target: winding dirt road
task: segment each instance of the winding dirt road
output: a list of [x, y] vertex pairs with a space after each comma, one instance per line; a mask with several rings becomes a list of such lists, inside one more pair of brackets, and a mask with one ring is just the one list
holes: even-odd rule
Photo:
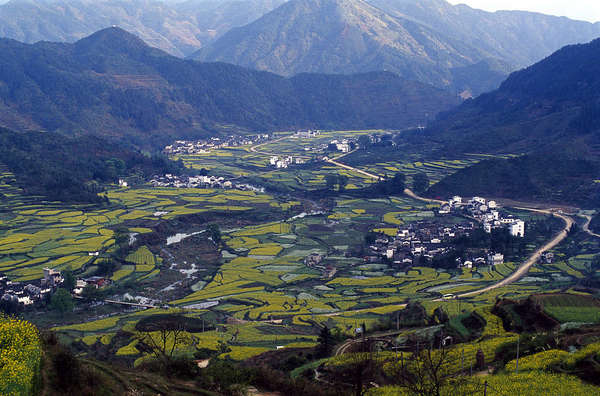
[[461, 297], [468, 297], [477, 295], [505, 286], [517, 281], [527, 274], [530, 269], [539, 259], [544, 253], [552, 249], [563, 241], [567, 236], [574, 222], [572, 218], [562, 214], [552, 212], [547, 210], [543, 210], [527, 208], [515, 208], [517, 209], [530, 211], [547, 214], [553, 214], [561, 219], [565, 222], [565, 227], [554, 238], [538, 249], [522, 264], [518, 267], [516, 271], [504, 279], [495, 284], [489, 286], [475, 291], [459, 294], [456, 296]]
[[585, 224], [584, 224], [582, 228], [584, 231], [592, 236], [600, 238], [600, 234], [595, 233], [592, 231], [591, 231], [589, 227], [592, 219], [592, 216], [586, 215], [582, 216], [585, 217], [587, 220]]

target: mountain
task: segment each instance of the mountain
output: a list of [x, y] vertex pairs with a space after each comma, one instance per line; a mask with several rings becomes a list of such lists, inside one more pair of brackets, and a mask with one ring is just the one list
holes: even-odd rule
[[450, 89], [467, 97], [495, 89], [511, 71], [532, 64], [567, 44], [586, 42], [600, 35], [600, 25], [532, 13], [512, 11], [490, 13], [460, 5], [454, 6], [443, 0], [285, 0], [184, 0], [180, 1], [152, 0], [12, 0], [0, 6], [0, 36], [28, 43], [44, 40], [56, 42], [74, 42], [105, 27], [118, 26], [137, 35], [150, 45], [176, 56], [212, 61], [222, 61], [288, 76], [305, 72], [350, 74], [385, 70], [394, 72], [403, 77]]
[[477, 48], [491, 58], [501, 59], [518, 69], [532, 65], [566, 45], [587, 42], [600, 36], [600, 23], [592, 23], [536, 13], [520, 11], [508, 11], [488, 12], [472, 8], [463, 4], [453, 5], [444, 0], [368, 0], [371, 4], [395, 16], [407, 18], [441, 32], [450, 37]]
[[269, 71], [284, 75], [291, 75], [302, 72], [351, 73], [380, 70], [393, 71], [404, 78], [428, 82], [438, 86], [448, 86], [452, 78], [451, 69], [471, 65], [483, 59], [484, 55], [474, 47], [469, 46], [458, 40], [449, 39], [443, 34], [404, 18], [391, 16], [362, 0], [292, 0], [246, 26], [233, 29], [216, 41], [192, 56], [196, 59], [227, 62]]
[[432, 123], [420, 138], [439, 148], [435, 155], [453, 155], [461, 153], [518, 154], [519, 158], [486, 161], [452, 175], [431, 188], [430, 195], [441, 196], [453, 193], [477, 194], [524, 199], [533, 198], [550, 202], [571, 203], [588, 206], [600, 206], [600, 184], [596, 182], [600, 169], [600, 38], [587, 44], [567, 46], [533, 66], [514, 73], [496, 90], [466, 102], [456, 109], [442, 115]]
[[28, 43], [32, 43], [43, 40], [58, 42], [73, 42], [102, 29], [115, 25], [123, 28], [137, 35], [149, 44], [177, 56], [186, 56], [212, 41], [233, 27], [245, 25], [281, 4], [285, 0], [188, 0], [184, 2], [168, 2], [152, 0], [13, 0], [0, 6], [0, 36]]
[[464, 6], [453, 6], [442, 0], [292, 0], [246, 26], [231, 30], [193, 55], [195, 59], [226, 62], [287, 75], [303, 72], [352, 73], [376, 70], [392, 71], [404, 77], [474, 95], [496, 88], [512, 70], [531, 64], [566, 44], [588, 41], [600, 35], [600, 25], [532, 13], [512, 12], [489, 13]]
[[157, 143], [165, 143], [175, 138], [201, 136], [223, 130], [234, 131], [289, 129], [306, 127], [333, 128], [389, 128], [398, 129], [424, 124], [440, 111], [448, 109], [460, 103], [457, 97], [434, 87], [402, 79], [393, 73], [377, 72], [346, 76], [336, 75], [303, 74], [289, 78], [220, 63], [201, 63], [174, 57], [147, 45], [139, 38], [118, 28], [107, 28], [73, 44], [63, 44], [42, 42], [32, 45], [6, 39], [0, 40], [0, 125], [16, 130], [42, 130], [76, 134], [94, 134], [132, 141], [141, 146]]
[[585, 141], [590, 156], [597, 152], [600, 134], [600, 38], [587, 44], [566, 46], [545, 59], [530, 67], [514, 73], [496, 90], [466, 102], [454, 111], [441, 115], [430, 127], [428, 133], [431, 138], [451, 145], [446, 150], [484, 150], [488, 152], [525, 152], [533, 148], [540, 148]]

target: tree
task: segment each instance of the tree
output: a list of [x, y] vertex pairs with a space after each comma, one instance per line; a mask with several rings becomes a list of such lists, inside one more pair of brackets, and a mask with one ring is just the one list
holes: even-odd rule
[[433, 318], [438, 321], [436, 322], [442, 324], [449, 322], [449, 317], [447, 313], [442, 306], [440, 306], [435, 309], [433, 313]]
[[366, 245], [371, 245], [375, 243], [377, 239], [377, 233], [370, 231], [372, 232], [369, 232], [365, 235], [364, 240]]
[[91, 302], [97, 300], [101, 298], [101, 294], [97, 287], [93, 285], [86, 285], [83, 289], [81, 293], [81, 297], [85, 300], [89, 302]]
[[476, 367], [478, 370], [482, 370], [485, 369], [485, 357], [484, 353], [482, 349], [478, 349], [477, 353], [476, 354]]
[[71, 295], [66, 289], [60, 288], [52, 295], [51, 302], [51, 308], [56, 311], [63, 315], [68, 312], [72, 312], [74, 307], [73, 300]]
[[406, 187], [406, 177], [403, 173], [397, 172], [392, 179], [392, 184], [391, 182], [392, 189], [392, 193], [402, 193]]
[[76, 285], [76, 279], [72, 271], [69, 269], [62, 272], [63, 280], [63, 282], [61, 286], [61, 287], [65, 289], [69, 292], [72, 292]]
[[365, 150], [370, 144], [370, 137], [367, 135], [360, 135], [358, 138], [358, 145], [359, 145], [361, 149]]
[[318, 340], [319, 343], [317, 347], [317, 353], [320, 359], [322, 358], [330, 356], [333, 350], [334, 342], [332, 334], [327, 326], [323, 326], [319, 335]]
[[344, 175], [339, 175], [338, 178], [338, 188], [340, 192], [345, 190], [345, 188], [347, 185], [349, 180], [348, 176]]
[[174, 354], [178, 349], [193, 345], [196, 340], [187, 330], [185, 322], [178, 320], [171, 320], [165, 317], [146, 324], [143, 330], [138, 333], [137, 338], [140, 343], [147, 348], [162, 365], [166, 371], [173, 361]]
[[460, 358], [455, 350], [451, 350], [442, 345], [439, 349], [434, 349], [432, 340], [412, 340], [412, 352], [410, 357], [405, 358], [402, 355], [400, 361], [396, 363], [393, 368], [398, 379], [399, 385], [407, 390], [409, 394], [413, 395], [428, 396], [440, 396], [442, 390], [451, 380], [454, 385], [461, 377], [461, 373], [455, 370], [452, 363]]
[[336, 176], [331, 174], [327, 174], [325, 177], [326, 185], [328, 190], [333, 190], [333, 189], [337, 183], [337, 178]]
[[115, 271], [117, 267], [117, 263], [115, 260], [111, 259], [101, 259], [103, 260], [98, 260], [96, 261], [97, 265], [96, 275], [101, 276], [106, 276], [110, 275]]
[[419, 194], [425, 192], [429, 187], [429, 179], [426, 173], [421, 172], [421, 173], [416, 174], [413, 178], [413, 182], [412, 186], [415, 193]]
[[114, 254], [116, 258], [122, 259], [126, 257], [129, 252], [130, 243], [130, 239], [129, 230], [126, 228], [118, 228], [115, 232], [115, 245], [117, 248]]
[[207, 230], [210, 236], [210, 237], [216, 245], [220, 244], [222, 239], [222, 235], [218, 224], [213, 223], [208, 226]]

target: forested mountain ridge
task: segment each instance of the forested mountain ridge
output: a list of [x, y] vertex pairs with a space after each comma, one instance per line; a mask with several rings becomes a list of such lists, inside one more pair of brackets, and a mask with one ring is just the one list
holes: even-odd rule
[[303, 74], [290, 78], [220, 63], [203, 63], [180, 59], [148, 46], [139, 38], [118, 28], [108, 28], [73, 44], [40, 43], [29, 45], [5, 39], [0, 42], [0, 125], [17, 130], [45, 130], [76, 134], [97, 134], [136, 143], [141, 146], [152, 143], [167, 143], [175, 138], [201, 136], [226, 128], [230, 131], [290, 129], [307, 127], [330, 128], [387, 128], [398, 129], [424, 124], [436, 114], [460, 103], [456, 96], [428, 85], [404, 80], [392, 73], [378, 72], [347, 76], [335, 75]]
[[28, 43], [40, 41], [74, 42], [101, 29], [118, 26], [137, 35], [150, 45], [179, 57], [192, 56], [197, 59], [226, 62], [289, 76], [304, 72], [327, 73], [358, 73], [388, 70], [407, 78], [450, 89], [466, 96], [475, 95], [495, 89], [509, 72], [529, 65], [567, 44], [586, 42], [600, 36], [600, 25], [528, 12], [506, 11], [491, 13], [460, 5], [453, 6], [444, 0], [279, 0], [197, 0], [175, 1], [145, 0], [12, 0], [0, 6], [0, 36]]
[[428, 137], [451, 145], [448, 150], [471, 150], [476, 147], [491, 152], [522, 152], [561, 144], [571, 145], [577, 142], [585, 143], [588, 155], [596, 156], [600, 135], [600, 38], [586, 44], [566, 46], [535, 65], [514, 73], [496, 90], [464, 103], [459, 108], [441, 115], [428, 129]]
[[[145, 155], [129, 146], [117, 144], [95, 136], [68, 137], [54, 132], [35, 132], [19, 133], [0, 127], [0, 166], [6, 167], [16, 178], [14, 184], [27, 194], [40, 195], [50, 200], [83, 203], [98, 203], [105, 202], [99, 194], [107, 183], [116, 183], [119, 177], [135, 176], [140, 180], [155, 174], [172, 173], [179, 174], [182, 170], [184, 165], [169, 160], [161, 155]], [[0, 201], [5, 197], [0, 195]]]
[[600, 38], [587, 44], [568, 46], [529, 68], [513, 73], [497, 90], [468, 101], [457, 108], [442, 115], [432, 123], [420, 138], [439, 148], [435, 155], [455, 155], [460, 153], [519, 154], [519, 158], [489, 160], [455, 173], [432, 187], [429, 192], [432, 197], [458, 193], [571, 204], [593, 207], [600, 205], [600, 185], [597, 181], [600, 170]]

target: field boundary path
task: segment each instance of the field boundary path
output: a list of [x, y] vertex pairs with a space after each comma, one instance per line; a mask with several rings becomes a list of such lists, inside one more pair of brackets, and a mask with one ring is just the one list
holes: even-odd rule
[[290, 138], [291, 136], [287, 135], [289, 136], [284, 136], [276, 139], [274, 140], [269, 140], [263, 143], [250, 147], [249, 150], [254, 153], [256, 153], [274, 156], [280, 155], [280, 154], [268, 152], [257, 150], [257, 148], [270, 144], [276, 143], [283, 140]]
[[382, 178], [381, 177], [371, 173], [358, 169], [348, 165], [346, 165], [337, 161], [336, 160], [327, 158], [325, 161], [328, 163], [332, 164], [345, 169], [348, 170], [364, 175], [370, 178], [372, 178], [376, 180], [380, 180]]

